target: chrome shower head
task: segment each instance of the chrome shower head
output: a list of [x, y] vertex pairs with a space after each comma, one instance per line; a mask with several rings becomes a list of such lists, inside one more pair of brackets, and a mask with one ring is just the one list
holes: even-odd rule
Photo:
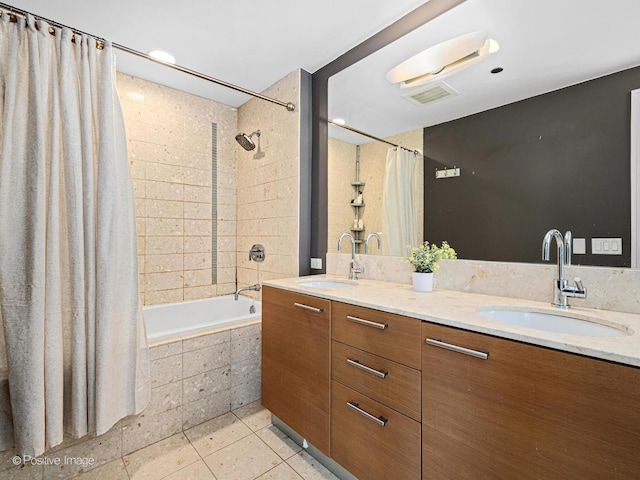
[[236, 135], [235, 139], [245, 150], [250, 151], [255, 149], [256, 145], [251, 138], [255, 135], [257, 135], [259, 139], [261, 132], [260, 130], [256, 130], [256, 131], [248, 135], [244, 133], [239, 133], [241, 134]]

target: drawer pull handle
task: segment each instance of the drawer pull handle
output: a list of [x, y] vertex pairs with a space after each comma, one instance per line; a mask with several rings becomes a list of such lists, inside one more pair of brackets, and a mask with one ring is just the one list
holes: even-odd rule
[[314, 312], [315, 313], [323, 313], [324, 310], [321, 308], [314, 307], [299, 303], [295, 302], [297, 303], [294, 303], [294, 306], [305, 310]]
[[384, 323], [380, 323], [367, 320], [352, 316], [346, 316], [347, 320], [364, 325], [384, 330], [384, 329], [388, 328], [388, 324]]
[[378, 370], [367, 366], [354, 359], [347, 358], [346, 362], [350, 365], [361, 369], [365, 371], [381, 378], [385, 378], [388, 374], [388, 372], [383, 370]]
[[377, 417], [371, 414], [360, 408], [358, 403], [353, 401], [347, 402], [347, 406], [369, 419], [373, 421], [379, 425], [383, 427], [385, 426], [388, 420], [382, 416]]
[[427, 338], [426, 343], [430, 345], [450, 350], [456, 352], [468, 355], [485, 360], [488, 359], [489, 354], [484, 352], [469, 349], [437, 340]]

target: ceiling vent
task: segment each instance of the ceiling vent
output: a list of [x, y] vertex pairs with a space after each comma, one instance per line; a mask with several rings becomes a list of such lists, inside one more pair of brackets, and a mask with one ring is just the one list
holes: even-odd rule
[[441, 81], [442, 82], [433, 83], [424, 88], [414, 90], [401, 96], [408, 101], [418, 106], [422, 106], [434, 103], [439, 101], [459, 94], [459, 92], [445, 82]]

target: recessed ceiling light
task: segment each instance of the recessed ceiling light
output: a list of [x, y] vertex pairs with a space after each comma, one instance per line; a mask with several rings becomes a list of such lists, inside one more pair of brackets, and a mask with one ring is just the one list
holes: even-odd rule
[[344, 119], [340, 118], [335, 118], [331, 120], [332, 122], [333, 123], [339, 125], [346, 125], [346, 121]]
[[166, 63], [175, 64], [176, 60], [174, 56], [167, 52], [160, 50], [152, 50], [148, 52], [148, 55], [156, 59]]
[[497, 68], [493, 68], [490, 72], [493, 74], [496, 74], [502, 72], [503, 70], [503, 68], [501, 67], [495, 67]]
[[415, 55], [396, 66], [387, 73], [386, 78], [390, 83], [400, 83], [401, 88], [408, 88], [426, 84], [432, 81], [440, 80], [499, 50], [499, 44], [494, 40], [488, 38], [487, 31], [481, 30], [456, 37], [431, 47]]

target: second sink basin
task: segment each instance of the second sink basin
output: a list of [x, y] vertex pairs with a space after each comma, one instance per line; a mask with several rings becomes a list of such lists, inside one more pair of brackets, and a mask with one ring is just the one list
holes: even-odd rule
[[357, 284], [345, 281], [324, 279], [320, 279], [318, 280], [307, 280], [298, 282], [296, 284], [304, 287], [319, 288], [343, 288], [352, 287]]
[[592, 320], [575, 316], [568, 316], [555, 314], [551, 312], [546, 312], [515, 309], [505, 309], [493, 307], [478, 308], [477, 312], [484, 317], [490, 318], [499, 322], [522, 327], [551, 332], [585, 336], [604, 337], [616, 337], [629, 335], [628, 331], [624, 330], [622, 326], [618, 328], [611, 326], [598, 323], [596, 319]]

